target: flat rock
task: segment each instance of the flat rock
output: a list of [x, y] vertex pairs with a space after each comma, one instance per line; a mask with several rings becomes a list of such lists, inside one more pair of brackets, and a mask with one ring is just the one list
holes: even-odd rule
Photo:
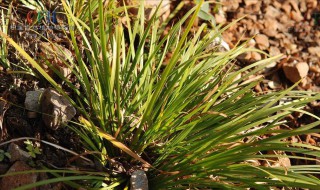
[[[27, 174], [21, 174], [9, 176], [6, 176], [1, 179], [0, 189], [7, 190], [15, 189], [16, 188], [25, 185], [34, 183], [37, 181], [37, 177], [38, 177], [36, 173], [29, 173]], [[19, 161], [18, 161], [14, 163], [7, 172], [7, 174], [12, 172], [27, 171], [34, 169], [30, 167], [23, 162]], [[36, 188], [32, 188], [31, 190], [36, 190]]]
[[65, 125], [75, 116], [76, 112], [75, 108], [72, 106], [68, 99], [61, 95], [57, 92], [51, 88], [47, 88], [43, 93], [41, 97], [41, 103], [42, 119], [46, 126], [54, 130], [55, 130]]
[[293, 64], [285, 64], [284, 63], [283, 68], [285, 75], [291, 82], [295, 83], [299, 81], [301, 79], [307, 76], [309, 69], [309, 65], [305, 62], [299, 62], [301, 63]]
[[146, 174], [143, 170], [136, 170], [138, 171], [134, 171], [131, 176], [130, 181], [130, 190], [148, 190], [148, 180]]

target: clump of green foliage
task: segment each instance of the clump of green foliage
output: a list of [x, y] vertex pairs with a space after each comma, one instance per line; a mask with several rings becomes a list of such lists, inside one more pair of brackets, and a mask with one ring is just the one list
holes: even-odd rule
[[11, 156], [10, 153], [3, 151], [5, 150], [0, 149], [0, 162], [2, 162], [5, 158], [9, 158], [10, 160]]
[[29, 154], [32, 158], [36, 158], [36, 154], [37, 155], [41, 154], [40, 149], [38, 146], [34, 145], [32, 141], [28, 140], [24, 141], [24, 142], [26, 145], [26, 149], [27, 149]]
[[[89, 188], [109, 188], [114, 187], [127, 188], [130, 171], [137, 169], [147, 170], [150, 189], [242, 189], [246, 188], [267, 189], [274, 187], [297, 187], [315, 189], [320, 186], [320, 181], [312, 175], [320, 172], [320, 165], [305, 165], [270, 167], [253, 165], [252, 161], [263, 161], [270, 162], [281, 157], [314, 161], [320, 156], [319, 148], [307, 144], [285, 141], [289, 137], [304, 134], [320, 132], [316, 127], [320, 121], [291, 130], [274, 128], [285, 123], [284, 118], [294, 111], [298, 111], [307, 103], [318, 100], [320, 96], [309, 92], [300, 92], [292, 91], [294, 86], [286, 90], [259, 95], [251, 90], [263, 79], [257, 78], [247, 83], [247, 80], [279, 57], [269, 58], [234, 71], [233, 60], [245, 52], [258, 50], [247, 48], [244, 43], [226, 52], [220, 52], [208, 48], [215, 39], [233, 23], [223, 28], [219, 25], [217, 30], [210, 30], [208, 24], [202, 24], [195, 33], [190, 33], [193, 23], [200, 11], [202, 2], [191, 10], [164, 35], [156, 13], [146, 23], [143, 2], [136, 16], [129, 16], [127, 5], [117, 7], [115, 1], [111, 1], [107, 4], [102, 1], [69, 1], [61, 0], [70, 26], [75, 26], [76, 30], [70, 30], [70, 39], [74, 49], [76, 60], [65, 61], [66, 66], [74, 65], [72, 72], [80, 86], [76, 87], [69, 79], [55, 71], [74, 92], [73, 98], [67, 96], [62, 89], [37, 63], [9, 38], [6, 38], [54, 87], [68, 98], [82, 115], [77, 124], [72, 127], [82, 139], [85, 149], [92, 152], [102, 153], [94, 158], [110, 170], [110, 174], [91, 173], [82, 178], [93, 183], [87, 183]], [[125, 163], [121, 171], [112, 164], [118, 157], [118, 163]], [[80, 179], [74, 174], [73, 178], [57, 177], [61, 181]], [[281, 151], [287, 153], [282, 155], [270, 154], [269, 151]], [[161, 65], [169, 54], [172, 54], [166, 66]], [[282, 99], [292, 100], [285, 103], [278, 103]], [[80, 186], [70, 181], [68, 184], [74, 187]], [[236, 78], [241, 72], [242, 78]], [[261, 136], [268, 137], [261, 140]], [[125, 28], [123, 23], [125, 17]]]

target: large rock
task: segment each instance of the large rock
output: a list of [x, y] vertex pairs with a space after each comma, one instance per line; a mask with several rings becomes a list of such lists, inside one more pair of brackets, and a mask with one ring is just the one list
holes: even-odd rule
[[138, 171], [134, 171], [131, 176], [130, 181], [130, 190], [148, 190], [148, 180], [146, 174], [143, 170], [136, 170]]
[[[6, 176], [1, 179], [0, 189], [3, 190], [9, 190], [17, 188], [21, 186], [34, 183], [37, 181], [37, 177], [38, 177], [36, 173], [29, 173], [27, 174], [17, 174], [19, 175]], [[19, 161], [18, 161], [14, 163], [7, 172], [7, 174], [12, 173], [10, 172], [15, 172], [28, 171], [33, 169], [31, 168], [23, 162]], [[32, 188], [31, 190], [36, 190], [36, 188]]]
[[309, 65], [305, 62], [299, 62], [301, 63], [293, 64], [285, 64], [284, 63], [283, 68], [285, 75], [291, 82], [295, 83], [299, 81], [301, 79], [307, 76], [309, 69]]
[[61, 95], [57, 92], [51, 88], [47, 88], [43, 93], [41, 97], [41, 103], [42, 119], [46, 126], [54, 130], [55, 130], [65, 125], [75, 116], [76, 112], [75, 108], [72, 106], [68, 99]]

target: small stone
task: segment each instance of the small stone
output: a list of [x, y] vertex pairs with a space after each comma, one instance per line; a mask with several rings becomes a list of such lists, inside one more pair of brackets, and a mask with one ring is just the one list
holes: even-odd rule
[[[0, 188], [0, 189], [7, 190], [14, 189], [24, 185], [35, 183], [37, 181], [37, 177], [38, 177], [36, 173], [29, 173], [27, 174], [20, 174], [9, 176], [4, 176], [1, 181]], [[7, 173], [8, 174], [12, 172], [14, 172], [29, 171], [33, 169], [34, 168], [31, 168], [23, 162], [19, 161], [17, 161], [11, 166]], [[36, 188], [32, 188], [31, 190], [36, 190]]]
[[279, 10], [274, 7], [270, 5], [270, 7], [269, 5], [266, 9], [265, 17], [269, 17], [274, 18], [278, 17], [281, 13], [280, 10]]
[[297, 22], [299, 22], [303, 20], [304, 19], [300, 12], [292, 11], [291, 12], [291, 18]]
[[320, 57], [320, 46], [316, 46], [318, 47], [310, 47], [308, 48], [308, 52], [313, 55], [318, 55], [316, 56]]
[[264, 50], [268, 48], [270, 44], [269, 43], [268, 37], [266, 35], [262, 34], [257, 34], [255, 38], [256, 42], [257, 42], [258, 46], [261, 50]]
[[27, 91], [26, 94], [26, 98], [24, 104], [26, 109], [30, 111], [39, 112], [40, 110], [40, 97], [43, 91], [44, 91], [42, 88], [41, 90], [31, 91]]
[[148, 190], [148, 180], [146, 174], [143, 170], [136, 170], [138, 171], [134, 171], [131, 176], [130, 181], [130, 190]]
[[299, 5], [301, 13], [302, 11], [303, 13], [307, 11], [307, 6], [305, 1], [300, 1], [300, 5]]
[[282, 3], [278, 2], [279, 1], [274, 1], [273, 4], [275, 8], [280, 9], [282, 7]]
[[278, 26], [278, 22], [275, 22], [274, 19], [272, 19], [266, 18], [264, 22], [265, 29], [264, 27], [263, 33], [270, 37], [275, 37], [277, 33]]
[[225, 22], [227, 21], [225, 16], [221, 14], [215, 14], [214, 16], [217, 23], [219, 24], [223, 23], [227, 23]]
[[43, 93], [41, 97], [41, 103], [42, 119], [46, 126], [54, 130], [55, 130], [65, 125], [75, 116], [76, 112], [75, 108], [72, 106], [68, 99], [61, 95], [57, 92], [51, 88], [47, 88]]
[[270, 56], [276, 56], [282, 53], [280, 51], [277, 47], [273, 46], [271, 48], [270, 46], [269, 52]]
[[288, 2], [284, 2], [286, 3], [283, 3], [282, 8], [286, 13], [289, 17], [291, 10], [291, 6]]
[[[310, 68], [310, 72], [311, 71], [315, 73], [320, 73], [320, 68], [315, 66], [311, 66]], [[320, 80], [320, 78], [317, 79]]]
[[244, 0], [245, 5], [248, 6], [254, 5], [258, 3], [260, 1], [258, 0]]
[[281, 88], [281, 85], [278, 83], [274, 81], [270, 81], [269, 80], [268, 85], [271, 89], [277, 89]]
[[251, 52], [251, 60], [255, 62], [256, 61], [258, 61], [262, 59], [261, 55], [257, 52]]
[[25, 151], [21, 150], [21, 148], [17, 145], [13, 143], [11, 143], [8, 148], [7, 152], [9, 153], [11, 157], [10, 158], [10, 162], [12, 162], [12, 163], [16, 161], [27, 161], [31, 156]]
[[301, 62], [294, 65], [290, 64], [284, 64], [283, 67], [284, 72], [286, 76], [291, 82], [295, 83], [299, 81], [301, 79], [307, 76], [309, 69], [309, 65], [305, 62]]
[[250, 39], [250, 41], [248, 43], [249, 47], [254, 47], [256, 45], [256, 41], [254, 39]]

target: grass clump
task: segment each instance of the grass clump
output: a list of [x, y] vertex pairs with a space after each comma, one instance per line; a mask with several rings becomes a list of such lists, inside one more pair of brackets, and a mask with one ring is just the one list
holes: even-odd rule
[[[309, 145], [286, 141], [288, 137], [304, 134], [320, 132], [316, 127], [320, 121], [292, 130], [275, 128], [286, 123], [284, 118], [295, 110], [299, 110], [308, 103], [319, 99], [319, 95], [308, 92], [292, 92], [293, 87], [281, 92], [273, 92], [261, 95], [255, 94], [252, 90], [262, 79], [258, 77], [248, 82], [247, 80], [279, 57], [269, 58], [237, 70], [233, 62], [240, 54], [250, 51], [259, 51], [247, 48], [244, 43], [226, 52], [219, 52], [208, 48], [214, 40], [228, 27], [209, 30], [207, 24], [202, 24], [195, 33], [190, 32], [201, 7], [201, 3], [190, 11], [164, 35], [158, 32], [162, 30], [156, 12], [149, 21], [145, 22], [143, 2], [136, 17], [129, 16], [127, 5], [117, 7], [114, 1], [105, 4], [102, 0], [96, 1], [73, 1], [69, 2], [61, 0], [70, 26], [75, 26], [75, 30], [70, 30], [70, 38], [75, 56], [75, 61], [70, 60], [63, 62], [69, 67], [73, 66], [72, 72], [80, 85], [80, 89], [68, 78], [55, 71], [73, 92], [73, 96], [69, 97], [57, 83], [42, 69], [40, 65], [13, 42], [10, 38], [6, 38], [56, 89], [67, 96], [81, 115], [72, 127], [82, 139], [85, 149], [89, 152], [100, 152], [92, 158], [110, 171], [108, 178], [87, 176], [89, 188], [128, 188], [128, 180], [131, 172], [138, 169], [146, 169], [151, 189], [242, 189], [246, 188], [267, 189], [274, 187], [297, 187], [315, 189], [320, 186], [320, 181], [312, 175], [319, 173], [320, 167], [316, 165], [304, 165], [271, 167], [252, 164], [256, 162], [272, 163], [282, 158], [300, 159], [314, 161], [320, 155], [319, 148]], [[286, 103], [278, 103], [285, 99], [290, 101]], [[75, 176], [70, 180], [80, 180]], [[57, 178], [65, 181], [64, 177]], [[272, 154], [279, 151], [283, 153]], [[97, 171], [96, 176], [101, 176]]]

